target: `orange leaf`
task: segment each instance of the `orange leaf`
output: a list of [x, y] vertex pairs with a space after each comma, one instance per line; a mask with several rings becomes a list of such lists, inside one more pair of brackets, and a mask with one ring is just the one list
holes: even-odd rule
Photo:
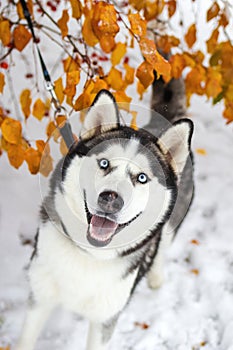
[[201, 148], [197, 148], [196, 151], [197, 154], [204, 156], [208, 155], [207, 154], [206, 150]]
[[124, 82], [122, 78], [122, 74], [121, 71], [117, 70], [116, 68], [112, 67], [108, 75], [105, 79], [109, 86], [110, 86], [115, 90], [117, 91], [122, 89], [124, 85]]
[[175, 54], [177, 55], [172, 56], [170, 60], [171, 68], [171, 76], [176, 79], [179, 79], [181, 77], [183, 70], [186, 66], [186, 63], [184, 58], [183, 55], [179, 54]]
[[0, 39], [2, 42], [3, 46], [8, 46], [10, 44], [11, 40], [10, 23], [8, 20], [0, 20]]
[[[17, 6], [17, 11], [19, 18], [19, 19], [23, 19], [25, 18], [22, 6], [20, 1], [18, 1]], [[29, 1], [26, 1], [27, 6], [30, 14], [33, 15], [33, 4], [32, 0], [27, 0]]]
[[147, 22], [141, 17], [139, 13], [134, 13], [136, 14], [129, 14], [128, 17], [130, 24], [132, 32], [140, 38], [144, 37], [146, 35], [147, 27]]
[[144, 92], [145, 94], [146, 89], [139, 80], [137, 83], [137, 92], [139, 95], [141, 101], [143, 97]]
[[19, 51], [21, 52], [23, 50], [30, 40], [32, 36], [30, 32], [22, 25], [18, 25], [14, 30], [13, 34], [14, 44], [15, 48]]
[[72, 9], [72, 17], [76, 19], [80, 19], [82, 14], [82, 5], [80, 1], [78, 0], [70, 0], [71, 5]]
[[126, 52], [126, 44], [124, 43], [118, 42], [115, 47], [113, 51], [112, 50], [111, 59], [112, 65], [114, 66], [120, 63], [121, 60], [124, 56]]
[[192, 69], [187, 75], [185, 81], [186, 89], [187, 103], [189, 106], [190, 100], [190, 98], [193, 93], [195, 93], [199, 95], [203, 95], [205, 92], [203, 85], [206, 81], [206, 72], [204, 68], [202, 66], [198, 65]]
[[66, 87], [64, 91], [64, 95], [65, 94], [72, 99], [74, 96], [76, 92], [76, 85], [79, 83], [80, 79], [80, 71], [78, 70], [70, 72], [69, 71], [66, 75]]
[[207, 22], [216, 17], [218, 14], [220, 10], [220, 8], [217, 2], [214, 2], [212, 6], [211, 6], [207, 12]]
[[229, 20], [228, 15], [226, 11], [224, 11], [223, 13], [222, 11], [219, 21], [219, 25], [224, 27], [224, 28], [229, 24]]
[[57, 97], [61, 105], [64, 99], [63, 86], [62, 79], [61, 77], [57, 79], [54, 83], [54, 89]]
[[159, 49], [161, 49], [162, 52], [166, 54], [170, 54], [171, 50], [171, 48], [176, 47], [180, 44], [180, 40], [174, 36], [164, 35], [162, 36], [160, 36], [156, 42], [157, 45]]
[[197, 240], [196, 239], [192, 239], [190, 243], [194, 245], [200, 245], [200, 242]]
[[5, 78], [4, 74], [0, 72], [0, 93], [3, 93], [3, 91], [5, 83]]
[[68, 149], [63, 138], [61, 138], [60, 147], [60, 151], [63, 156], [67, 155], [68, 151]]
[[212, 33], [210, 38], [206, 41], [207, 49], [208, 53], [213, 53], [216, 48], [218, 40], [219, 35], [219, 31], [217, 27]]
[[171, 67], [168, 61], [163, 58], [159, 53], [156, 48], [154, 41], [147, 38], [143, 38], [140, 42], [140, 47], [141, 51], [147, 62], [151, 65], [152, 65], [153, 69], [156, 70], [157, 76], [163, 75], [163, 77], [166, 81], [169, 80], [170, 76]]
[[20, 144], [18, 145], [11, 144], [8, 148], [7, 153], [10, 164], [17, 169], [21, 166], [25, 158], [25, 152], [21, 145]]
[[146, 61], [144, 61], [137, 69], [136, 75], [142, 85], [143, 85], [144, 89], [148, 88], [153, 82], [154, 80], [154, 69], [152, 65]]
[[18, 144], [21, 139], [22, 129], [21, 123], [18, 121], [14, 119], [9, 118], [5, 118], [1, 125], [2, 133], [2, 134], [6, 141], [12, 144]]
[[93, 7], [94, 10], [93, 15], [91, 22], [93, 30], [97, 38], [99, 39], [102, 50], [108, 53], [114, 49], [115, 45], [115, 39], [114, 41], [115, 36], [119, 31], [119, 27], [117, 21], [117, 16], [116, 11], [113, 5], [107, 3], [100, 1], [102, 2], [95, 3]]
[[135, 322], [134, 325], [141, 328], [141, 329], [145, 330], [149, 328], [150, 327], [147, 323]]
[[29, 148], [25, 153], [25, 159], [28, 165], [29, 170], [31, 173], [32, 174], [37, 174], [39, 170], [40, 167], [41, 155], [39, 151], [32, 148]]
[[93, 9], [89, 10], [86, 9], [85, 12], [86, 15], [83, 26], [82, 27], [82, 34], [84, 39], [87, 44], [88, 45], [92, 47], [96, 45], [98, 42], [99, 41], [93, 30], [91, 21], [93, 13]]
[[231, 123], [232, 121], [233, 123], [233, 102], [231, 101], [226, 101], [225, 104], [225, 108], [223, 114], [224, 118], [227, 119], [227, 124]]
[[196, 26], [197, 25], [193, 24], [188, 28], [188, 30], [185, 36], [185, 40], [189, 48], [191, 48], [194, 44], [196, 41]]
[[192, 269], [190, 272], [196, 275], [199, 275], [199, 270], [197, 269]]
[[80, 64], [78, 60], [79, 59], [75, 59], [69, 56], [68, 58], [63, 60], [63, 64], [64, 72], [70, 72], [75, 71], [80, 69]]
[[20, 96], [20, 100], [21, 108], [23, 112], [26, 119], [30, 116], [30, 108], [32, 100], [31, 97], [31, 93], [29, 89], [24, 89], [26, 90], [23, 90]]
[[159, 0], [157, 1], [146, 1], [146, 3], [144, 7], [144, 16], [147, 21], [153, 20], [154, 19], [159, 15], [161, 14], [164, 8], [165, 4], [165, 0]]
[[62, 38], [63, 38], [68, 35], [68, 26], [67, 24], [69, 20], [69, 17], [68, 10], [63, 10], [62, 15], [62, 16], [58, 21], [57, 23], [60, 29], [62, 34]]
[[176, 11], [176, 4], [177, 6], [176, 1], [177, 0], [170, 0], [170, 2], [169, 0], [167, 4], [168, 8], [168, 13], [170, 19], [175, 13]]
[[132, 115], [132, 119], [130, 125], [131, 128], [135, 130], [138, 130], [137, 121], [137, 116], [138, 112], [136, 111], [132, 111], [130, 112]]
[[33, 116], [39, 120], [43, 120], [41, 119], [43, 118], [45, 114], [47, 109], [43, 101], [40, 98], [36, 100], [33, 106], [33, 108], [32, 112]]
[[46, 133], [49, 138], [52, 136], [56, 143], [59, 137], [60, 137], [60, 133], [55, 124], [52, 120], [51, 122], [49, 122], [46, 128]]

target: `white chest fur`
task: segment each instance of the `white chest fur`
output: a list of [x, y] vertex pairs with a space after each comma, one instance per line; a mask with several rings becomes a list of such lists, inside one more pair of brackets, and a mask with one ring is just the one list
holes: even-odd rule
[[49, 301], [62, 304], [66, 307], [86, 317], [90, 320], [96, 322], [104, 322], [112, 317], [123, 308], [128, 299], [137, 271], [125, 278], [123, 276], [127, 268], [127, 264], [126, 260], [117, 258], [109, 260], [99, 260], [82, 251], [77, 247], [68, 239], [59, 232], [53, 224], [48, 223], [40, 229], [38, 245], [38, 255], [33, 262], [30, 271], [30, 277], [33, 291], [42, 298]]

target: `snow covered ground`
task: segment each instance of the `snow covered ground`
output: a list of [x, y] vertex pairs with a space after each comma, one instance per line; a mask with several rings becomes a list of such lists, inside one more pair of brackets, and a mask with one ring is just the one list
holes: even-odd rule
[[[195, 198], [190, 211], [167, 255], [166, 280], [164, 284], [159, 290], [153, 291], [148, 288], [145, 280], [139, 285], [131, 302], [121, 316], [111, 343], [110, 350], [233, 350], [233, 211], [232, 207], [233, 187], [232, 165], [233, 161], [233, 125], [226, 126], [222, 115], [222, 104], [213, 107], [202, 98], [194, 97], [189, 112], [195, 125], [193, 148], [195, 156]], [[22, 240], [34, 237], [37, 226], [37, 214], [41, 199], [38, 176], [31, 176], [24, 165], [18, 172], [9, 166], [5, 154], [0, 159], [0, 348], [14, 343], [19, 335], [27, 303], [28, 291], [26, 276], [26, 270], [32, 250], [30, 244], [22, 245]], [[87, 321], [59, 308], [51, 317], [37, 343], [36, 350], [84, 350], [86, 341]], [[21, 81], [19, 76], [14, 82], [16, 89], [20, 88]], [[39, 124], [35, 121], [34, 128], [28, 132], [36, 134], [36, 128]], [[198, 154], [196, 149], [205, 149], [206, 155]], [[52, 62], [52, 54], [47, 51], [46, 59]], [[44, 53], [46, 48], [41, 45]], [[210, 33], [206, 29], [205, 34]], [[206, 4], [211, 2], [206, 0]]]
[[[163, 286], [157, 291], [150, 290], [144, 281], [139, 285], [131, 302], [121, 316], [111, 344], [111, 350], [142, 350], [233, 350], [233, 215], [232, 206], [233, 184], [232, 168], [233, 130], [231, 125], [226, 126], [221, 116], [221, 105], [213, 107], [203, 99], [194, 98], [189, 112], [195, 124], [193, 148], [195, 155], [195, 178], [196, 190], [194, 202], [188, 215], [168, 253], [166, 268], [166, 280]], [[30, 175], [25, 167], [17, 171], [8, 166], [6, 158], [2, 156], [0, 178], [0, 343], [0, 347], [14, 343], [19, 334], [27, 302], [28, 288], [26, 278], [26, 269], [32, 249], [29, 245], [22, 245], [22, 237], [33, 237], [37, 224], [37, 212], [40, 201], [39, 179]], [[36, 350], [58, 349], [79, 350], [84, 349], [87, 329], [87, 321], [66, 311], [59, 309], [51, 317], [37, 344]], [[206, 155], [198, 154], [195, 149], [205, 149]]]

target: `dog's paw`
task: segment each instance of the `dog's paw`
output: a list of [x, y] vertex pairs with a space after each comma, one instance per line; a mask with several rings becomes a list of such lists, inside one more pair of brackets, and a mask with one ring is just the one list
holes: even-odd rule
[[157, 272], [156, 273], [151, 271], [148, 275], [147, 278], [148, 286], [152, 289], [157, 289], [161, 287], [164, 281], [164, 276], [162, 272], [161, 271]]

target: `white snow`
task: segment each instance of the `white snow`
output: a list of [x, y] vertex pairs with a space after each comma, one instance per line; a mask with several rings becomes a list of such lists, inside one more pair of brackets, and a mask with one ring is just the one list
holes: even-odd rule
[[[193, 148], [195, 159], [195, 196], [193, 205], [167, 255], [167, 262], [165, 272], [166, 279], [164, 285], [154, 292], [148, 288], [144, 279], [138, 287], [131, 302], [122, 313], [111, 343], [111, 350], [233, 350], [233, 198], [233, 177], [232, 173], [233, 153], [233, 125], [226, 126], [222, 114], [222, 105], [213, 106], [203, 98], [193, 97], [189, 113], [195, 125]], [[21, 244], [20, 236], [33, 238], [37, 227], [37, 214], [41, 199], [38, 176], [30, 175], [25, 165], [18, 171], [9, 166], [5, 154], [0, 159], [0, 311], [0, 348], [15, 342], [19, 334], [27, 304], [28, 288], [26, 277], [26, 270], [32, 250], [30, 246]], [[51, 317], [37, 343], [36, 350], [45, 350], [49, 349], [84, 350], [87, 331], [87, 321], [62, 309], [58, 309]], [[39, 122], [34, 121], [34, 125], [30, 126], [29, 134], [38, 135]], [[198, 148], [206, 149], [206, 155], [200, 155], [194, 151]], [[20, 76], [16, 81], [17, 94], [20, 89]], [[200, 244], [192, 244], [191, 240], [197, 240]], [[144, 322], [148, 327], [143, 329]], [[52, 62], [52, 52], [49, 57]]]

